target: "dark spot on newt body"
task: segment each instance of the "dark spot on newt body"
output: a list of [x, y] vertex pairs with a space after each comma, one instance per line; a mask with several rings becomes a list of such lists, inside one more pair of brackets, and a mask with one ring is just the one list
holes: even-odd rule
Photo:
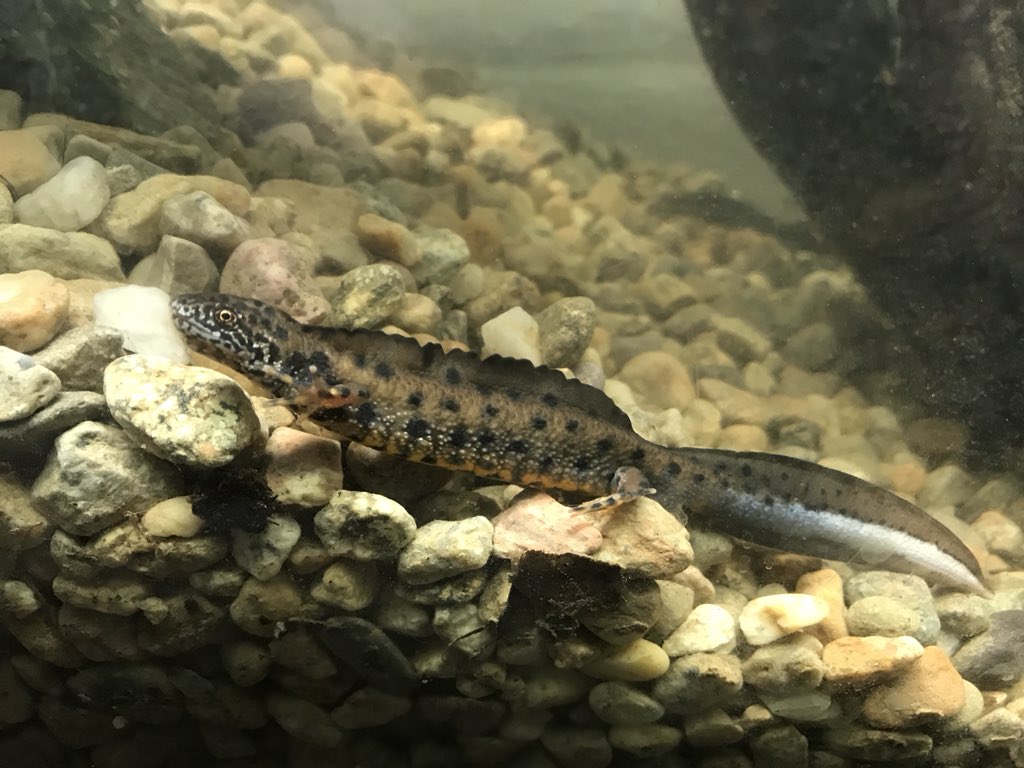
[[462, 375], [458, 369], [454, 367], [450, 367], [446, 369], [445, 376], [446, 380], [449, 384], [456, 385], [460, 383], [462, 379]]
[[494, 443], [495, 439], [494, 433], [491, 430], [485, 429], [478, 432], [477, 439], [481, 446], [488, 446]]
[[540, 461], [540, 465], [542, 469], [547, 469], [551, 467], [554, 463], [554, 459], [551, 455], [547, 455], [542, 457]]
[[611, 449], [612, 443], [609, 439], [603, 438], [598, 441], [596, 445], [596, 449], [600, 452], [605, 453]]
[[354, 409], [352, 420], [361, 426], [368, 427], [379, 417], [373, 404], [369, 403], [363, 403]]
[[558, 398], [554, 394], [550, 393], [546, 393], [542, 395], [542, 402], [546, 405], [553, 407], [558, 404]]
[[444, 409], [450, 412], [459, 412], [460, 406], [458, 402], [455, 399], [450, 398], [443, 400], [442, 405]]
[[696, 473], [693, 477], [693, 481], [696, 483], [702, 483], [706, 480], [706, 476], [702, 473]]
[[354, 365], [358, 368], [362, 369], [366, 367], [367, 361], [365, 353], [356, 353], [353, 358]]
[[752, 476], [753, 472], [752, 467], [748, 464], [743, 464], [740, 469], [741, 473], [744, 477], [748, 477]]
[[536, 430], [544, 430], [547, 426], [547, 421], [544, 417], [536, 416], [532, 420], [532, 427]]
[[681, 472], [681, 466], [676, 462], [670, 462], [667, 467], [667, 473], [671, 476], [678, 476]]
[[429, 433], [430, 427], [428, 422], [419, 418], [413, 418], [408, 421], [405, 427], [406, 434], [414, 438], [424, 437]]
[[388, 363], [381, 361], [375, 364], [374, 370], [375, 374], [380, 378], [386, 381], [391, 379], [394, 374], [394, 370]]
[[641, 462], [645, 457], [645, 451], [642, 449], [635, 449], [630, 455], [630, 460], [636, 463]]
[[585, 455], [580, 455], [573, 461], [573, 465], [576, 470], [582, 472], [588, 469], [591, 465], [591, 458]]
[[565, 427], [568, 432], [576, 432], [579, 426], [579, 422], [575, 419], [571, 419], [567, 421]]
[[465, 447], [468, 437], [468, 432], [464, 425], [456, 425], [451, 431], [449, 435], [449, 441], [451, 445], [457, 448]]
[[407, 399], [407, 403], [414, 408], [417, 408], [422, 405], [423, 399], [423, 393], [417, 391], [410, 394]]
[[497, 416], [499, 412], [497, 407], [491, 404], [487, 404], [484, 409], [485, 414], [490, 417]]
[[324, 352], [319, 350], [311, 353], [308, 357], [309, 364], [315, 366], [321, 374], [330, 371], [332, 367], [330, 360]]
[[525, 441], [520, 439], [517, 439], [510, 442], [508, 446], [508, 451], [516, 453], [525, 453], [527, 450], [527, 445]]

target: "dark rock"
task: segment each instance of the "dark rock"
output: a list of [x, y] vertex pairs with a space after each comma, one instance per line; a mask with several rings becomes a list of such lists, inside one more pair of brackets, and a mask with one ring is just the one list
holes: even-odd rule
[[419, 684], [419, 678], [410, 661], [392, 640], [377, 626], [363, 619], [355, 617], [342, 617], [329, 620], [322, 632], [323, 642], [332, 653], [347, 664], [356, 673], [383, 691], [399, 693], [408, 691]]
[[952, 658], [953, 664], [963, 677], [983, 689], [1003, 689], [1014, 684], [1024, 673], [1024, 610], [1009, 610], [994, 613], [990, 618], [991, 625], [988, 631], [966, 642]]

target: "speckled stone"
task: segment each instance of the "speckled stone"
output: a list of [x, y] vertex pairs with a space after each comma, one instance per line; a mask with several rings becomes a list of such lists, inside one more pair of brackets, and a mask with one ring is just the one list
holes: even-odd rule
[[926, 758], [931, 752], [933, 744], [931, 737], [923, 733], [912, 731], [901, 732], [871, 729], [859, 726], [848, 725], [843, 727], [823, 731], [822, 746], [839, 756], [853, 760], [875, 763], [910, 762]]
[[64, 284], [47, 273], [36, 269], [14, 274], [0, 274], [0, 344], [20, 352], [31, 352], [47, 344], [59, 331], [67, 319], [70, 299], [68, 289]]
[[157, 456], [190, 466], [217, 467], [232, 461], [260, 435], [259, 421], [247, 396], [235, 382], [223, 374], [203, 368], [179, 365], [154, 356], [130, 355], [115, 360], [104, 372], [104, 393], [114, 419], [142, 446]]
[[399, 576], [411, 585], [427, 584], [480, 568], [488, 561], [493, 545], [493, 527], [489, 520], [480, 516], [458, 521], [435, 520], [419, 528], [413, 541], [401, 552], [398, 563]]
[[465, 240], [451, 230], [422, 227], [414, 231], [421, 258], [411, 269], [418, 285], [445, 284], [470, 260], [470, 250]]
[[198, 190], [168, 197], [162, 207], [158, 226], [161, 234], [179, 237], [196, 243], [212, 253], [228, 253], [250, 237], [250, 224], [232, 213], [207, 192]]
[[18, 199], [15, 205], [15, 213], [19, 221], [30, 225], [68, 232], [79, 230], [95, 220], [109, 201], [110, 191], [103, 165], [90, 157], [82, 156], [68, 161], [57, 174], [30, 193]]
[[756, 650], [743, 663], [743, 675], [745, 683], [765, 692], [777, 694], [790, 694], [794, 692], [817, 688], [825, 676], [825, 667], [822, 657], [822, 643], [808, 634], [798, 633]]
[[258, 299], [276, 306], [300, 322], [315, 323], [323, 321], [330, 311], [330, 305], [320, 292], [312, 276], [313, 256], [308, 251], [285, 240], [274, 238], [256, 238], [241, 243], [231, 254], [224, 266], [219, 287], [222, 292]]
[[846, 620], [849, 631], [852, 635], [895, 637], [916, 635], [920, 628], [921, 620], [918, 612], [895, 599], [882, 595], [876, 595], [863, 598], [852, 603], [848, 608]]
[[53, 451], [32, 488], [33, 504], [50, 522], [76, 535], [92, 534], [123, 521], [128, 514], [140, 514], [157, 502], [183, 493], [181, 477], [176, 468], [141, 449], [119, 428], [94, 422], [84, 422], [67, 431], [56, 440]]
[[60, 379], [50, 370], [38, 364], [33, 358], [6, 347], [0, 347], [0, 423], [22, 420], [32, 415], [54, 400], [62, 388]]
[[293, 518], [282, 515], [271, 515], [267, 520], [266, 528], [259, 532], [249, 532], [236, 529], [232, 533], [232, 554], [236, 562], [256, 579], [266, 580], [278, 574], [286, 562], [291, 551], [300, 537], [301, 527]]
[[404, 299], [405, 287], [401, 272], [392, 265], [380, 263], [355, 268], [342, 277], [337, 292], [332, 301], [331, 323], [349, 328], [373, 328], [379, 326], [396, 310], [401, 306]]
[[319, 602], [338, 607], [346, 611], [359, 611], [369, 606], [373, 601], [378, 591], [379, 579], [377, 569], [374, 563], [351, 560], [338, 560], [326, 568], [319, 581], [310, 588], [310, 596]]
[[0, 173], [20, 195], [28, 194], [60, 171], [60, 164], [40, 138], [33, 131], [22, 129], [0, 131]]
[[281, 573], [265, 581], [252, 578], [246, 580], [229, 606], [229, 614], [236, 625], [245, 632], [259, 637], [270, 638], [276, 636], [278, 622], [304, 618], [308, 613], [308, 608], [298, 587], [286, 574]]
[[202, 246], [179, 237], [166, 235], [161, 238], [157, 250], [141, 259], [129, 273], [128, 280], [134, 284], [158, 288], [172, 296], [182, 293], [211, 291], [216, 290], [220, 277], [217, 266]]
[[577, 296], [559, 300], [538, 313], [536, 318], [539, 326], [541, 363], [553, 367], [570, 367], [578, 363], [584, 351], [590, 344], [596, 321], [596, 310], [593, 300], [587, 297]]
[[373, 560], [394, 558], [411, 541], [416, 533], [416, 521], [401, 505], [383, 496], [363, 492], [340, 490], [333, 494], [328, 504], [316, 514], [314, 519], [317, 536], [331, 555], [349, 557], [359, 560]]
[[264, 449], [266, 464], [265, 475], [267, 484], [279, 503], [308, 507], [319, 507], [327, 504], [336, 490], [342, 486], [343, 478], [340, 446], [337, 441], [282, 426], [273, 431]]

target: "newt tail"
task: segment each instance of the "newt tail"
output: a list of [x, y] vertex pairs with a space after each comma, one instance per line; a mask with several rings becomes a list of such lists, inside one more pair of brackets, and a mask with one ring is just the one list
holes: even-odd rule
[[685, 520], [688, 513], [702, 526], [763, 546], [821, 558], [850, 561], [918, 574], [932, 582], [983, 595], [988, 594], [980, 566], [970, 550], [946, 527], [912, 504], [870, 483], [808, 462], [772, 454], [660, 446], [636, 435], [627, 416], [602, 391], [525, 361], [495, 356], [482, 359], [470, 353], [381, 332], [303, 325], [268, 304], [221, 294], [192, 294], [176, 297], [171, 304], [174, 322], [193, 347], [260, 382], [275, 395], [302, 406], [311, 419], [361, 443], [407, 459], [588, 499], [608, 495], [625, 468], [638, 468], [667, 510]]

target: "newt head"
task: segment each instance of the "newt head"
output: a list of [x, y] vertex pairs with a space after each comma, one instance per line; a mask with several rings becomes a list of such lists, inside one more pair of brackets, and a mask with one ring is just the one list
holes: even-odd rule
[[295, 381], [296, 367], [293, 363], [296, 355], [302, 357], [302, 325], [282, 311], [264, 302], [220, 293], [195, 293], [176, 296], [170, 303], [173, 322], [193, 349], [233, 368], [259, 382], [278, 395], [290, 395], [302, 382]]

